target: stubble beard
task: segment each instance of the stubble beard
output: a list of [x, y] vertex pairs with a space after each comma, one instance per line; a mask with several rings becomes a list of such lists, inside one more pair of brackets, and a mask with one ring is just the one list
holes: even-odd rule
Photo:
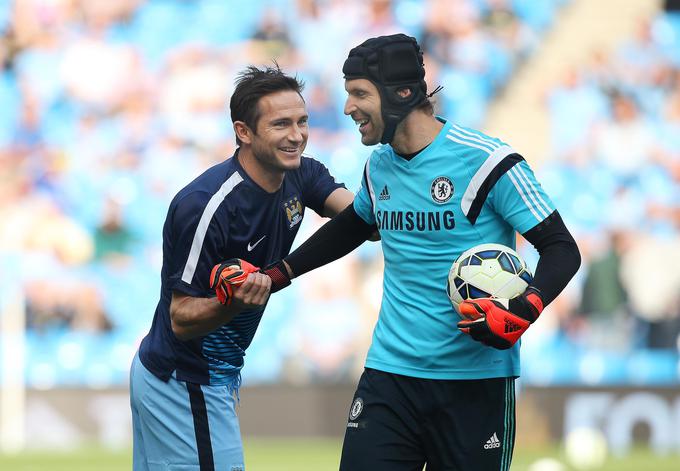
[[[301, 155], [298, 157], [297, 162], [293, 165], [288, 165], [288, 161], [281, 160], [277, 155], [277, 151], [265, 146], [255, 145], [251, 149], [256, 160], [262, 168], [272, 172], [285, 172], [299, 168], [301, 163]], [[305, 147], [301, 146], [300, 155]]]

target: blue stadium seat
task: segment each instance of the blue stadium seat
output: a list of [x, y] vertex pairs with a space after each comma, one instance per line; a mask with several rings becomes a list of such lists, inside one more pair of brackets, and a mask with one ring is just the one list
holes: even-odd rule
[[15, 132], [19, 114], [19, 110], [21, 102], [14, 75], [6, 71], [0, 72], [0, 103], [2, 103], [2, 113], [0, 113], [0, 147], [7, 147], [12, 141]]

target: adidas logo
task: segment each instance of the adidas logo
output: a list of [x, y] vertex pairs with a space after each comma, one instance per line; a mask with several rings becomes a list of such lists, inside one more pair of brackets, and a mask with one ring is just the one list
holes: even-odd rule
[[382, 201], [385, 200], [389, 200], [390, 198], [390, 194], [387, 186], [385, 185], [380, 194], [378, 198], [378, 199]]
[[486, 441], [486, 442], [483, 448], [488, 450], [491, 449], [499, 448], [501, 445], [496, 433], [495, 431], [494, 433], [490, 439]]
[[505, 333], [509, 333], [514, 332], [521, 329], [521, 326], [513, 322], [508, 319], [505, 319], [505, 327], [504, 331]]

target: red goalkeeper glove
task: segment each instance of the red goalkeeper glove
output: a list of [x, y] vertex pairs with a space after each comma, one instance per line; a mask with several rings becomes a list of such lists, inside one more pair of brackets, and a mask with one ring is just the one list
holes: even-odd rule
[[543, 302], [539, 291], [530, 286], [524, 293], [511, 299], [489, 298], [471, 299], [463, 301], [459, 307], [460, 313], [468, 319], [458, 322], [457, 327], [463, 332], [470, 335], [473, 339], [489, 346], [502, 350], [511, 348], [521, 336], [538, 317], [543, 309]]
[[210, 277], [210, 287], [215, 290], [217, 297], [221, 304], [229, 306], [233, 295], [233, 286], [242, 284], [250, 273], [257, 272], [259, 268], [242, 259], [233, 258], [216, 265], [212, 269]]
[[290, 285], [291, 284], [291, 280], [283, 260], [278, 261], [273, 263], [264, 268], [261, 272], [270, 277], [272, 281], [270, 293], [274, 293]]

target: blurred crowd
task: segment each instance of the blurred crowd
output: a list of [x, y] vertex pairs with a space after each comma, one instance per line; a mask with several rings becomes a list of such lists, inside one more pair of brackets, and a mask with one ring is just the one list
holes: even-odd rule
[[[277, 64], [304, 80], [311, 129], [307, 153], [324, 162], [352, 190], [356, 190], [368, 150], [360, 144], [353, 122], [341, 114], [345, 95], [340, 67], [349, 49], [368, 37], [402, 31], [417, 37], [424, 46], [428, 87], [445, 86], [436, 97], [437, 113], [466, 126], [482, 127], [488, 106], [524, 59], [532, 53], [567, 0], [536, 2], [528, 0], [278, 0], [243, 2], [214, 0], [0, 0], [0, 261], [22, 289], [26, 305], [29, 384], [43, 388], [58, 384], [119, 384], [125, 381], [130, 357], [150, 324], [160, 287], [161, 231], [170, 198], [197, 174], [234, 153], [235, 144], [227, 108], [236, 74], [248, 64]], [[547, 94], [547, 104], [553, 123], [552, 150], [538, 174], [577, 236], [586, 262], [581, 274], [552, 308], [554, 321], [546, 322], [539, 345], [584, 345], [616, 350], [675, 349], [680, 328], [678, 238], [680, 219], [680, 43], [678, 21], [668, 14], [642, 25], [639, 36], [612, 54], [594, 53], [592, 63], [573, 71]], [[378, 244], [366, 244], [356, 252], [272, 297], [266, 316], [246, 357], [245, 381], [343, 381], [355, 376], [362, 364], [380, 302], [382, 262]], [[310, 213], [298, 238], [301, 242], [323, 221]]]
[[547, 94], [546, 104], [552, 124], [551, 151], [541, 172], [549, 191], [577, 234], [586, 261], [576, 287], [579, 292], [563, 297], [559, 312], [561, 332], [584, 346], [610, 348], [624, 351], [633, 348], [667, 349], [677, 351], [680, 346], [680, 168], [680, 15], [668, 13], [640, 23], [634, 37], [607, 54], [595, 50], [587, 64], [573, 68]]

